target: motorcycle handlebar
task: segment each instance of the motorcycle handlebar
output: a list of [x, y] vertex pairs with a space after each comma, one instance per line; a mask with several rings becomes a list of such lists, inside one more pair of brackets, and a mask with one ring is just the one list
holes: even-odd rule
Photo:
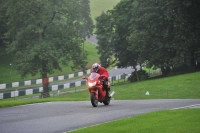
[[98, 79], [103, 82], [105, 80], [100, 78]]

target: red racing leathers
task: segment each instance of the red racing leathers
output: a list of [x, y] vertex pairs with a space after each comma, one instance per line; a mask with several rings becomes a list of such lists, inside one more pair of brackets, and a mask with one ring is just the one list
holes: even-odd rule
[[[108, 82], [109, 73], [108, 72], [104, 67], [100, 66], [98, 72], [97, 73], [102, 77], [100, 78], [104, 78], [105, 76], [105, 78]], [[93, 72], [93, 71], [92, 70], [92, 72]]]
[[[100, 76], [100, 78], [104, 79], [103, 84], [104, 87], [102, 88], [105, 88], [106, 92], [106, 96], [109, 97], [108, 90], [109, 89], [111, 88], [108, 88], [108, 83], [109, 73], [108, 72], [104, 67], [100, 66], [97, 72]], [[94, 72], [93, 70], [92, 72]]]

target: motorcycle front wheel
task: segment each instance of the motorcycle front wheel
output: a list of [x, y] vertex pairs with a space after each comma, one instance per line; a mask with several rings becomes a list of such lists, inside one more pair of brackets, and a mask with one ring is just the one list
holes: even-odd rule
[[97, 107], [98, 105], [98, 100], [95, 96], [95, 93], [90, 93], [91, 105], [92, 103], [93, 107]]

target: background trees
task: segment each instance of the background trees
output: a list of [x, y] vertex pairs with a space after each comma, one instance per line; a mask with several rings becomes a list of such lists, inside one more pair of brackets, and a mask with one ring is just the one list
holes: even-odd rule
[[[148, 1], [132, 0], [125, 0], [116, 5], [113, 10], [108, 11], [108, 15], [109, 21], [104, 24], [100, 21], [103, 15], [97, 20], [97, 25], [99, 24], [106, 25], [110, 24], [112, 26], [106, 32], [106, 30], [100, 34], [97, 31], [97, 35], [101, 42], [103, 34], [111, 33], [113, 34], [108, 36], [110, 41], [108, 45], [114, 52], [108, 54], [114, 54], [118, 60], [118, 66], [126, 67], [127, 66], [132, 66], [134, 67], [137, 63], [141, 64], [145, 62], [149, 67], [153, 67], [152, 66], [161, 68], [163, 75], [168, 75], [171, 71], [175, 72], [179, 71], [184, 72], [193, 70], [196, 68], [200, 68], [199, 61], [198, 57], [200, 48], [199, 41], [199, 37], [200, 11], [197, 9], [200, 4], [199, 0], [179, 1], [175, 1], [171, 0], [161, 1], [152, 0]], [[98, 51], [102, 54], [104, 52]]]
[[[86, 36], [92, 33], [92, 20], [90, 19], [89, 8], [89, 1], [78, 0], [61, 0], [57, 1], [53, 0], [23, 0], [17, 1], [13, 0], [9, 0], [5, 2], [6, 8], [6, 14], [8, 19], [7, 23], [9, 28], [5, 35], [7, 39], [7, 50], [14, 55], [13, 63], [21, 75], [25, 76], [28, 74], [36, 75], [34, 74], [40, 73], [44, 81], [43, 88], [43, 92], [48, 92], [48, 84], [45, 84], [48, 74], [52, 74], [54, 70], [61, 70], [60, 64], [68, 65], [71, 60], [75, 66], [74, 68], [80, 67], [84, 69], [86, 62], [87, 55], [81, 56], [83, 52], [82, 45], [81, 41], [85, 39], [85, 35]], [[81, 9], [79, 10], [73, 7], [78, 7]], [[80, 3], [84, 1], [84, 4]]]
[[98, 17], [96, 19], [98, 23], [96, 25], [97, 30], [96, 33], [98, 36], [97, 35], [98, 43], [99, 45], [97, 47], [98, 51], [99, 51], [101, 64], [102, 66], [107, 67], [110, 65], [110, 60], [112, 53], [112, 48], [111, 44], [112, 46], [111, 38], [113, 34], [111, 29], [112, 27], [110, 23], [110, 21], [109, 14], [107, 13], [102, 12], [102, 14]]

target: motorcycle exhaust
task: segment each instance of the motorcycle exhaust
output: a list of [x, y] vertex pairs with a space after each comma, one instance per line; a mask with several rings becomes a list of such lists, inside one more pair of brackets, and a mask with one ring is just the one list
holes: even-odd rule
[[111, 98], [115, 93], [115, 91], [113, 91], [110, 95]]

